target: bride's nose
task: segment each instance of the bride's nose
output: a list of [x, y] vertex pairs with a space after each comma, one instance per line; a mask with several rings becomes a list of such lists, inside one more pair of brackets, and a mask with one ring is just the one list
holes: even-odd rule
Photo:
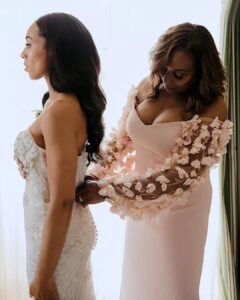
[[20, 54], [20, 57], [24, 59], [26, 56], [24, 49]]

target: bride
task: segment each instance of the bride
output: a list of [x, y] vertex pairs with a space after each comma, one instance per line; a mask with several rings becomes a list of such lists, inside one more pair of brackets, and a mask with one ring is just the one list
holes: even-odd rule
[[26, 36], [26, 45], [21, 55], [24, 61], [25, 70], [33, 80], [43, 78], [47, 81], [48, 91], [43, 97], [43, 109], [27, 130], [20, 132], [14, 146], [15, 157], [22, 175], [26, 181], [24, 196], [24, 210], [27, 252], [27, 270], [30, 296], [40, 300], [56, 299], [67, 300], [94, 300], [95, 296], [92, 281], [90, 261], [91, 250], [95, 243], [95, 226], [89, 208], [85, 208], [74, 202], [76, 185], [83, 181], [85, 174], [87, 163], [97, 160], [99, 155], [99, 146], [104, 134], [102, 115], [106, 105], [106, 100], [99, 85], [100, 61], [94, 42], [88, 30], [76, 17], [63, 13], [53, 13], [41, 17], [29, 27]]

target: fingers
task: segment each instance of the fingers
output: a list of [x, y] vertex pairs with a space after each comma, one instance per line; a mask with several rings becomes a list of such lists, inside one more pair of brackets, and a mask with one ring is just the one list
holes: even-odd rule
[[77, 198], [77, 202], [78, 202], [83, 206], [84, 206], [85, 200], [81, 197], [83, 196], [78, 196]]
[[82, 193], [84, 189], [85, 191], [86, 187], [86, 182], [84, 181], [83, 183], [79, 184], [76, 188], [76, 198], [80, 196]]
[[90, 190], [89, 189], [87, 181], [84, 182], [80, 185], [77, 187], [75, 197], [75, 201], [81, 204], [83, 204], [83, 202], [87, 199], [89, 194], [92, 191]]
[[106, 199], [98, 194], [99, 188], [97, 184], [96, 180], [86, 180], [82, 185], [77, 187], [75, 201], [79, 203], [84, 207], [90, 204], [96, 204], [104, 201]]
[[89, 204], [90, 204], [88, 200], [84, 199], [81, 198], [80, 204], [84, 207], [85, 207]]
[[85, 193], [85, 188], [78, 187], [75, 194], [75, 201], [78, 203], [82, 204], [83, 201], [84, 203], [84, 195], [87, 195], [86, 191]]
[[88, 174], [90, 175], [86, 175], [84, 178], [85, 181], [90, 180], [98, 180], [98, 177], [92, 174]]

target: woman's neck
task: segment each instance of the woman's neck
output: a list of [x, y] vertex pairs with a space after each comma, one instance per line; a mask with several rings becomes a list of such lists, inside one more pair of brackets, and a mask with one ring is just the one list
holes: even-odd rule
[[45, 76], [45, 78], [48, 88], [49, 95], [48, 102], [51, 102], [61, 99], [65, 93], [57, 92], [59, 91], [54, 90], [49, 80], [49, 77]]

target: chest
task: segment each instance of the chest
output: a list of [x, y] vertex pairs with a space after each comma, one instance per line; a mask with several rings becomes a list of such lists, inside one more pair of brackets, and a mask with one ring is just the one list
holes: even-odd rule
[[136, 110], [138, 114], [139, 117], [143, 123], [147, 125], [163, 123], [174, 122], [182, 121], [184, 119], [182, 118], [183, 112], [183, 106], [177, 103], [174, 103], [170, 101], [157, 101], [159, 100], [154, 101], [144, 100], [138, 106], [137, 104]]
[[134, 106], [131, 110], [126, 122], [126, 130], [129, 136], [134, 143], [137, 154], [141, 156], [143, 160], [149, 160], [150, 155], [154, 160], [160, 161], [162, 157], [165, 157], [170, 154], [173, 147], [174, 147], [176, 138], [181, 134], [182, 128], [184, 121], [168, 122], [163, 122], [151, 124], [148, 125], [142, 122]]
[[38, 146], [45, 149], [45, 143], [41, 128], [41, 120], [42, 116], [40, 114], [33, 123], [28, 128], [32, 135], [35, 141]]

